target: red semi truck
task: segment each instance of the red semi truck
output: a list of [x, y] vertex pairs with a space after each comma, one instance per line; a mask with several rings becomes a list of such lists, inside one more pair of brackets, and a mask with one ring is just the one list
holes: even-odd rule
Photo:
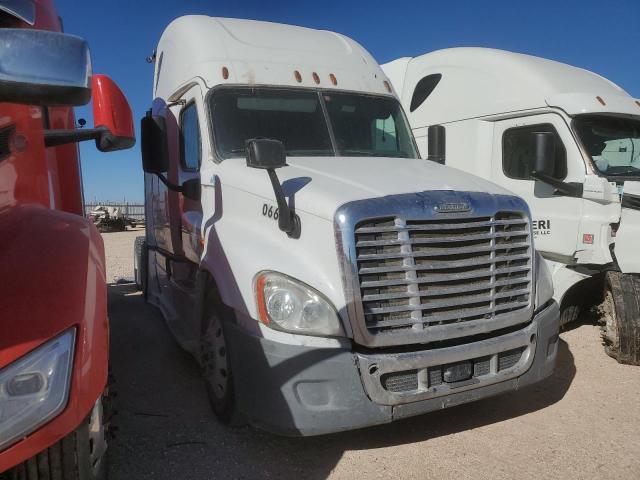
[[[0, 0], [0, 301], [0, 476], [18, 479], [97, 479], [105, 474], [106, 429], [104, 419], [104, 404], [108, 375], [108, 328], [104, 247], [100, 234], [85, 216], [77, 141], [94, 140], [101, 152], [132, 147], [135, 142], [131, 110], [120, 89], [105, 75], [92, 75], [90, 57], [86, 42], [78, 37], [62, 33], [61, 22], [51, 0]], [[93, 100], [94, 129], [76, 129], [73, 106], [85, 104]]]

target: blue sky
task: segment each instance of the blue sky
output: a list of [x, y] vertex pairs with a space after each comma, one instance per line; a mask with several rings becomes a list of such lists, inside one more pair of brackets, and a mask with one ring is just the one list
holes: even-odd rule
[[[640, 0], [541, 0], [530, 2], [494, 0], [398, 1], [278, 1], [135, 0], [100, 2], [57, 0], [58, 9], [64, 21], [66, 31], [86, 38], [91, 46], [94, 72], [108, 74], [120, 85], [132, 105], [136, 127], [151, 101], [152, 66], [144, 60], [154, 49], [164, 28], [173, 18], [192, 13], [273, 21], [337, 31], [356, 39], [381, 63], [403, 56], [413, 56], [437, 49], [456, 46], [482, 46], [505, 49], [549, 58], [592, 70], [611, 79], [636, 97], [640, 97], [640, 57], [638, 53], [640, 42]], [[92, 142], [85, 142], [81, 147], [86, 200], [143, 200], [143, 184], [138, 145], [128, 151], [106, 154], [99, 153]], [[76, 113], [92, 124], [90, 109], [83, 107]]]

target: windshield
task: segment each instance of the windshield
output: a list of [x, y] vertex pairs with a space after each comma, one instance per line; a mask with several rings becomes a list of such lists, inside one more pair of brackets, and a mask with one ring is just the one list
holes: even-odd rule
[[602, 173], [608, 176], [625, 175], [640, 175], [640, 121], [626, 118], [598, 115], [580, 115], [574, 121], [574, 126], [583, 145], [591, 157], [597, 169]]
[[216, 150], [221, 159], [244, 156], [246, 140], [257, 138], [273, 138], [283, 142], [288, 156], [381, 156], [411, 158], [419, 158], [408, 124], [398, 101], [390, 97], [351, 93], [260, 87], [219, 88], [210, 95], [209, 102]]

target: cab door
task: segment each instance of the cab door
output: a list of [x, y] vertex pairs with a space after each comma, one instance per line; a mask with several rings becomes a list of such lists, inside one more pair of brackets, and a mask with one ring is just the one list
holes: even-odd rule
[[[195, 281], [202, 250], [201, 233], [202, 209], [200, 200], [186, 197], [182, 192], [170, 191], [169, 196], [169, 211], [171, 228], [172, 254], [167, 260], [166, 284], [170, 292], [171, 305], [165, 306], [167, 324], [178, 341], [185, 349], [192, 350], [200, 332], [191, 321], [195, 302]], [[168, 126], [169, 154], [171, 181], [181, 186], [191, 179], [200, 182], [200, 172], [205, 146], [203, 142], [205, 138], [203, 99], [200, 86], [195, 84], [184, 93], [179, 102], [170, 106]]]
[[[204, 123], [202, 120], [204, 116], [203, 100], [199, 86], [195, 86], [184, 95], [185, 102], [178, 115], [179, 135], [179, 143], [177, 163], [178, 179], [181, 185], [188, 180], [195, 180], [200, 182], [200, 171], [202, 163], [204, 147], [203, 139], [207, 136], [203, 128]], [[179, 225], [176, 237], [182, 254], [188, 260], [195, 263], [199, 263], [202, 250], [202, 237], [201, 233], [202, 215], [201, 200], [191, 199], [180, 193], [176, 197], [177, 202], [176, 211], [179, 218]]]
[[530, 174], [534, 167], [535, 157], [533, 132], [551, 132], [555, 138], [555, 169], [553, 177], [564, 182], [584, 182], [585, 172], [580, 153], [567, 125], [560, 115], [550, 113], [502, 120], [495, 122], [492, 169], [492, 180], [525, 199], [529, 205], [533, 219], [533, 229], [536, 248], [551, 258], [567, 261], [576, 251], [577, 239], [584, 203], [582, 199], [556, 193], [554, 188], [549, 185], [531, 178]]

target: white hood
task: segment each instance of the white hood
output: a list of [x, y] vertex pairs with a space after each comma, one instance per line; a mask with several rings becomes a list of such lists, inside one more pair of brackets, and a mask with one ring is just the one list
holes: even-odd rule
[[[472, 192], [486, 192], [494, 194], [509, 195], [513, 194], [495, 184], [457, 169], [440, 165], [433, 162], [421, 159], [388, 158], [376, 157], [291, 157], [286, 160], [289, 166], [276, 170], [287, 198], [293, 196], [296, 211], [303, 211], [332, 221], [334, 213], [339, 206], [351, 201], [407, 193], [443, 190], [450, 190]], [[274, 202], [274, 194], [266, 171], [246, 167], [245, 159], [238, 158], [226, 160], [221, 164], [220, 176], [224, 185], [232, 186]]]

